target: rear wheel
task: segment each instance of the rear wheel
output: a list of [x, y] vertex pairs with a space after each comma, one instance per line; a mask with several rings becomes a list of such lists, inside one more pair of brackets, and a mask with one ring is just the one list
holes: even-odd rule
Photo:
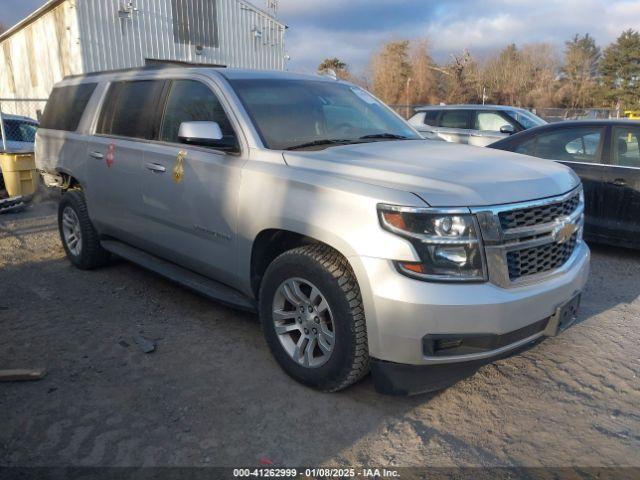
[[286, 252], [274, 260], [265, 272], [260, 291], [260, 316], [265, 337], [274, 356], [282, 368], [293, 378], [302, 383], [324, 391], [339, 391], [360, 380], [368, 372], [369, 366], [365, 318], [358, 284], [347, 260], [332, 248], [322, 245], [309, 245]]
[[59, 204], [58, 215], [59, 230], [62, 243], [68, 258], [75, 266], [81, 269], [92, 269], [103, 265], [109, 261], [109, 253], [101, 247], [98, 234], [90, 220], [84, 196], [81, 190], [70, 190], [63, 195]]

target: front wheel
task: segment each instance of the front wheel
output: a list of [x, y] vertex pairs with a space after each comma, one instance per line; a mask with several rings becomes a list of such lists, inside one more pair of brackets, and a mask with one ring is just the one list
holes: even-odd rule
[[361, 379], [369, 371], [369, 361], [365, 317], [359, 288], [354, 275], [346, 259], [336, 251], [324, 245], [309, 245], [286, 252], [274, 260], [265, 272], [260, 291], [260, 314], [264, 335], [275, 358], [286, 373], [303, 384], [325, 391], [337, 391], [345, 388]]

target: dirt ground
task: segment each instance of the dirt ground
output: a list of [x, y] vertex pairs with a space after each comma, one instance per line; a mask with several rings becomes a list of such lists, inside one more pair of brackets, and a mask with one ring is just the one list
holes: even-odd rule
[[[65, 259], [56, 228], [54, 202], [44, 202], [18, 214], [0, 215], [0, 368], [46, 367], [47, 378], [36, 382], [0, 384], [0, 465], [223, 466], [256, 465], [267, 459], [278, 465], [305, 466], [335, 465], [396, 466], [640, 466], [640, 253], [593, 246], [592, 276], [584, 295], [579, 323], [561, 335], [539, 343], [517, 355], [482, 368], [476, 375], [440, 393], [406, 398], [388, 397], [375, 393], [370, 378], [339, 394], [322, 394], [296, 384], [279, 369], [263, 341], [256, 317], [225, 308], [127, 262], [117, 261], [105, 269], [89, 272], [78, 271]], [[132, 338], [139, 334], [158, 343], [155, 353], [144, 354]]]

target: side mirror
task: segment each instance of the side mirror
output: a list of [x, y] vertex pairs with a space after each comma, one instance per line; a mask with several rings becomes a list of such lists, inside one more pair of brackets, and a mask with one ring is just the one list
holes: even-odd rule
[[225, 139], [218, 122], [202, 121], [182, 122], [179, 129], [178, 137], [180, 142], [185, 144], [203, 146], [216, 148], [222, 150], [237, 150], [237, 145], [234, 139]]
[[515, 129], [513, 125], [508, 124], [501, 126], [500, 131], [501, 133], [511, 135], [515, 133]]

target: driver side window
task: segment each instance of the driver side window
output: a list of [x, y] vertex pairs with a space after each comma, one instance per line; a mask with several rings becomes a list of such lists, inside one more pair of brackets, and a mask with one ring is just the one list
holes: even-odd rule
[[475, 127], [476, 130], [483, 131], [500, 132], [501, 128], [506, 125], [516, 126], [514, 125], [499, 114], [495, 112], [478, 111], [477, 113]]
[[181, 123], [192, 121], [210, 121], [218, 123], [225, 139], [234, 139], [235, 135], [230, 122], [218, 99], [212, 91], [205, 84], [192, 80], [176, 80], [172, 82], [166, 105], [161, 130], [160, 140], [167, 142], [179, 143], [178, 134]]

